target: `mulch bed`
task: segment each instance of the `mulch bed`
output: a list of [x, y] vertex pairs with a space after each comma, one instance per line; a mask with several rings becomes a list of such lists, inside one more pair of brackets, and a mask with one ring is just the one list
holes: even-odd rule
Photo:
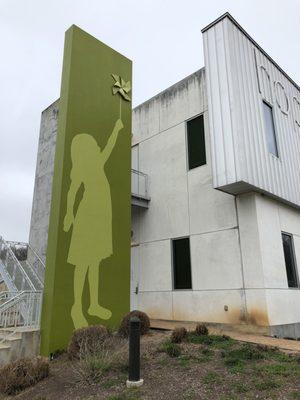
[[261, 346], [246, 344], [219, 336], [210, 336], [200, 339], [192, 337], [186, 342], [179, 345], [181, 353], [180, 357], [170, 357], [164, 350], [163, 343], [167, 341], [170, 336], [170, 332], [152, 331], [142, 338], [142, 366], [141, 375], [144, 380], [144, 384], [140, 389], [126, 389], [127, 372], [125, 367], [106, 371], [97, 382], [89, 383], [79, 381], [76, 372], [76, 361], [70, 361], [65, 353], [50, 363], [50, 376], [36, 385], [14, 396], [2, 397], [2, 399], [59, 400], [92, 400], [96, 399], [117, 400], [195, 400], [216, 399], [223, 400], [246, 399], [300, 399], [300, 355], [288, 355], [279, 351]]

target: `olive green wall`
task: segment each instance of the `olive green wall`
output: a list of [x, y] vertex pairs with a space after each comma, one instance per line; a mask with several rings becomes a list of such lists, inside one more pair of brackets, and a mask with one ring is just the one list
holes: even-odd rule
[[[75, 26], [73, 26], [66, 32], [55, 161], [46, 263], [46, 271], [41, 328], [41, 354], [46, 355], [66, 347], [75, 326], [101, 324], [111, 327], [117, 327], [122, 316], [130, 310], [130, 232], [131, 104], [127, 85], [127, 93], [123, 98], [116, 88], [112, 90], [115, 81], [111, 74], [118, 75], [124, 79], [123, 83], [131, 81], [132, 66], [131, 61]], [[100, 304], [106, 311], [102, 318], [91, 315], [89, 308], [92, 302]], [[97, 298], [92, 298], [93, 284], [99, 278]], [[81, 302], [82, 304], [82, 318], [78, 317]], [[121, 106], [121, 122], [117, 122], [120, 116]], [[83, 285], [81, 298], [81, 284]]]

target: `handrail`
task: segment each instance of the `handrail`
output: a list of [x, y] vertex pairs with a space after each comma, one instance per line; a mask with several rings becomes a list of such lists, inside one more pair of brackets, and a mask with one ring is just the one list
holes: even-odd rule
[[0, 292], [0, 302], [3, 299], [5, 299], [11, 296], [14, 296], [18, 294], [20, 292], [16, 291], [4, 291]]
[[40, 262], [45, 270], [45, 264], [38, 254], [37, 253], [28, 242], [27, 246], [28, 244], [28, 249], [29, 247]]
[[42, 291], [21, 291], [15, 296], [0, 306], [0, 328], [33, 327], [38, 327], [40, 322], [41, 309], [42, 301]]
[[6, 243], [18, 246], [23, 246], [30, 249], [34, 254], [36, 257], [41, 263], [44, 268], [45, 268], [45, 264], [41, 258], [38, 254], [29, 243], [16, 241], [6, 241]]
[[18, 248], [24, 249], [26, 253], [25, 257], [19, 260], [21, 263], [21, 261], [25, 261], [28, 267], [31, 271], [41, 286], [43, 286], [45, 271], [45, 264], [44, 262], [34, 249], [29, 243], [13, 241], [7, 241], [8, 244], [12, 250], [15, 254], [18, 260], [19, 258], [16, 252], [20, 249]]
[[144, 199], [149, 199], [148, 192], [148, 175], [140, 171], [133, 169], [131, 169], [131, 193], [136, 196], [146, 198]]
[[35, 290], [34, 286], [31, 281], [26, 272], [19, 261], [16, 257], [11, 248], [9, 248], [11, 247], [6, 245], [6, 246], [8, 249], [15, 262], [17, 263], [22, 273], [26, 278], [29, 284], [33, 290]]
[[[23, 277], [26, 281], [29, 286], [32, 290], [35, 290], [35, 288], [31, 281], [26, 272], [15, 255], [11, 248], [8, 244], [4, 239], [4, 238], [0, 236], [0, 244], [2, 244], [3, 248], [7, 251], [9, 255], [12, 259], [15, 265], [17, 265], [17, 266]], [[9, 275], [11, 280], [15, 283], [14, 280], [15, 277], [10, 274], [7, 268], [6, 269], [6, 270]], [[20, 289], [22, 288], [18, 288], [16, 289]]]

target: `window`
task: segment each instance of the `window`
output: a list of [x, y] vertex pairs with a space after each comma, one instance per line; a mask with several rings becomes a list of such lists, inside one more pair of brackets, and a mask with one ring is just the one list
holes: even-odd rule
[[180, 239], [176, 239], [172, 241], [173, 249], [173, 269], [174, 285], [174, 289], [192, 289], [191, 274], [190, 249], [190, 243], [189, 238], [182, 238]]
[[297, 276], [295, 255], [294, 250], [293, 239], [292, 235], [290, 235], [286, 233], [282, 233], [282, 238], [284, 254], [286, 269], [288, 284], [289, 287], [299, 287], [298, 277]]
[[188, 159], [189, 169], [192, 169], [202, 165], [206, 164], [205, 138], [204, 124], [204, 120], [203, 115], [201, 115], [191, 120], [187, 121], [187, 137], [188, 155]]
[[267, 145], [269, 152], [277, 157], [278, 157], [278, 152], [276, 139], [275, 128], [273, 113], [273, 109], [272, 108], [267, 102], [263, 101], [263, 108], [265, 127], [266, 137], [267, 141]]

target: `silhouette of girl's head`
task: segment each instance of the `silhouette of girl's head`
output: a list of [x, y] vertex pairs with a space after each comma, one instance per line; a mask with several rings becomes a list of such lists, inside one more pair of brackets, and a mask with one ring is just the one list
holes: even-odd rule
[[95, 164], [99, 159], [100, 154], [101, 150], [96, 141], [91, 135], [82, 133], [84, 134], [78, 134], [73, 138], [71, 148], [71, 157], [73, 166], [81, 169], [86, 170], [91, 166]]

